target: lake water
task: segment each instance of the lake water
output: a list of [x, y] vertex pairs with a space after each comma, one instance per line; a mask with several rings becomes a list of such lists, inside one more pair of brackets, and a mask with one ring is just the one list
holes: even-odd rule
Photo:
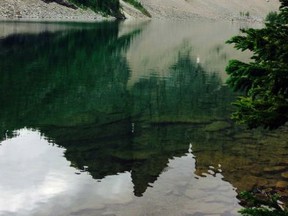
[[[240, 207], [238, 193], [245, 190], [276, 190], [276, 186], [287, 184], [288, 158], [288, 129], [283, 128], [276, 132], [267, 132], [258, 130], [248, 131], [235, 126], [229, 117], [234, 108], [230, 105], [236, 96], [225, 84], [226, 77], [225, 66], [230, 58], [248, 60], [249, 54], [238, 52], [224, 42], [239, 31], [241, 24], [225, 22], [172, 22], [137, 22], [85, 24], [51, 23], [21, 23], [7, 22], [0, 23], [0, 171], [0, 215], [11, 216], [68, 216], [113, 216], [163, 215], [168, 216], [236, 215]], [[278, 191], [288, 198], [287, 186]]]

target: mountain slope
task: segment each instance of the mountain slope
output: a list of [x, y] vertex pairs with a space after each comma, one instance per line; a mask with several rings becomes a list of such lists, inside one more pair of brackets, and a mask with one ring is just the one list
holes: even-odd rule
[[277, 11], [280, 4], [278, 0], [141, 0], [141, 2], [146, 9], [151, 13], [152, 17], [157, 18], [183, 19], [192, 18], [202, 17], [216, 19], [247, 19], [246, 15], [249, 15], [249, 18], [259, 20], [263, 19], [270, 11]]
[[[202, 18], [217, 19], [236, 20], [240, 19], [247, 20], [247, 19], [261, 21], [269, 12], [278, 10], [280, 4], [278, 0], [139, 0], [123, 0], [76, 0], [0, 0], [0, 20], [22, 19], [44, 20], [58, 20], [93, 21], [103, 19], [103, 15], [94, 11], [102, 11], [102, 13], [108, 14], [117, 18], [124, 18], [124, 14], [128, 18], [147, 18], [151, 14], [153, 19], [189, 19]], [[77, 10], [75, 6], [68, 6], [72, 2], [77, 6]], [[81, 9], [83, 6], [91, 9]], [[136, 10], [135, 5], [141, 7]], [[141, 3], [144, 7], [142, 9]]]

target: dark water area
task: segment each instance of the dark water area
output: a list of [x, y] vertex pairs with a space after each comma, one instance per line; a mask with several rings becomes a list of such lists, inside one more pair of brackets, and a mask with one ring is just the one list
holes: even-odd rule
[[258, 130], [246, 130], [234, 125], [230, 118], [233, 108], [231, 104], [236, 96], [225, 84], [225, 66], [230, 58], [249, 60], [249, 54], [237, 52], [225, 44], [226, 40], [238, 33], [242, 26], [236, 23], [192, 22], [137, 22], [85, 24], [33, 23], [4, 23], [0, 24], [0, 171], [0, 215], [88, 215], [237, 215], [240, 208], [238, 193], [245, 190], [276, 190], [287, 198], [288, 138], [286, 127], [273, 132]]

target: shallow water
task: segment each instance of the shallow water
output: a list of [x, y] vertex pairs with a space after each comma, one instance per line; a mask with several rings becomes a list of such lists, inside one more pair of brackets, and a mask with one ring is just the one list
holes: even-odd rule
[[[238, 33], [242, 26], [236, 23], [207, 22], [136, 22], [85, 24], [11, 23], [0, 23], [0, 101], [0, 141], [0, 215], [84, 215], [221, 215], [236, 215], [241, 207], [237, 195], [240, 191], [261, 188], [274, 190], [279, 182], [288, 182], [282, 174], [288, 171], [288, 149], [286, 127], [276, 132], [248, 131], [235, 126], [229, 118], [233, 108], [230, 104], [236, 97], [225, 84], [225, 66], [230, 58], [249, 60], [249, 54], [237, 52], [225, 44], [226, 40]], [[279, 191], [286, 197], [288, 188]]]

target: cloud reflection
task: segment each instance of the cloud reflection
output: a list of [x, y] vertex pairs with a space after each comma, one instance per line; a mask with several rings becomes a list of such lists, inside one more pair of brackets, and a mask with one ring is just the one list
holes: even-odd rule
[[[69, 163], [63, 156], [65, 149], [59, 148], [49, 143], [39, 132], [28, 129], [17, 130], [16, 137], [3, 141], [0, 148], [0, 189], [1, 193], [0, 202], [0, 213], [6, 214], [15, 212], [18, 215], [31, 215], [31, 212], [40, 212], [41, 204], [45, 203], [45, 211], [49, 212], [58, 210], [62, 207], [70, 207], [77, 202], [78, 206], [92, 207], [94, 206], [111, 202], [118, 203], [128, 202], [132, 199], [133, 193], [133, 188], [130, 173], [122, 173], [118, 175], [105, 177], [101, 182], [94, 181], [87, 173], [83, 173], [79, 176], [75, 175], [76, 168], [70, 167]], [[57, 202], [63, 198], [66, 202]]]
[[160, 175], [157, 181], [153, 183], [142, 198], [136, 198], [133, 193], [133, 186], [130, 172], [119, 173], [115, 175], [107, 176], [100, 181], [93, 179], [87, 172], [83, 172], [79, 175], [74, 174], [79, 171], [69, 165], [71, 164], [63, 156], [65, 149], [50, 144], [45, 137], [41, 136], [40, 132], [27, 129], [16, 131], [16, 137], [2, 141], [0, 149], [0, 190], [1, 194], [0, 201], [0, 215], [34, 216], [55, 215], [59, 216], [70, 215], [97, 215], [109, 212], [118, 215], [138, 215], [159, 213], [159, 215], [176, 215], [180, 213], [215, 213], [227, 212], [231, 214], [236, 212], [239, 207], [236, 197], [236, 192], [230, 184], [222, 180], [223, 176], [219, 174], [215, 176], [209, 175], [204, 178], [195, 178], [195, 158], [192, 145], [188, 148], [188, 153], [181, 157], [175, 157], [169, 160], [167, 167]]

